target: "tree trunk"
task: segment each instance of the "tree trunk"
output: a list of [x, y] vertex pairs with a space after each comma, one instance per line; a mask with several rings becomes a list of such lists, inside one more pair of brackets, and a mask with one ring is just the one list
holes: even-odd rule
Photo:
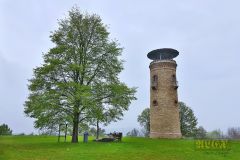
[[72, 143], [78, 143], [78, 131], [79, 119], [79, 115], [77, 112], [74, 116], [73, 123], [73, 128], [72, 139]]
[[99, 139], [99, 121], [97, 119], [97, 126], [96, 139]]
[[65, 124], [65, 131], [64, 142], [66, 142], [67, 132], [67, 124]]
[[60, 130], [61, 124], [59, 124], [59, 128], [58, 135], [58, 142], [60, 142]]

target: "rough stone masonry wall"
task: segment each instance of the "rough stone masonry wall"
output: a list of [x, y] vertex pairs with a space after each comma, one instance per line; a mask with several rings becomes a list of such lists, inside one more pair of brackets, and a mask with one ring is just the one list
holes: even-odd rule
[[178, 105], [177, 88], [175, 84], [174, 77], [176, 81], [176, 69], [177, 63], [173, 60], [161, 60], [157, 61], [153, 61], [150, 65], [150, 69], [151, 83], [154, 75], [157, 75], [157, 85], [155, 90], [150, 85], [150, 138], [180, 138], [181, 136]]

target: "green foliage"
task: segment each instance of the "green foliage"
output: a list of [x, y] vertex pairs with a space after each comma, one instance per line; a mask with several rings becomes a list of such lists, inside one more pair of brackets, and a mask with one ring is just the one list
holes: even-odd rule
[[180, 122], [181, 132], [183, 136], [188, 137], [194, 137], [196, 136], [197, 128], [197, 119], [194, 114], [192, 109], [185, 104], [186, 103], [180, 102], [179, 101], [179, 106]]
[[145, 108], [147, 109], [144, 109], [140, 115], [139, 115], [137, 120], [144, 129], [145, 131], [145, 133], [144, 133], [146, 137], [148, 137], [150, 132], [150, 108]]
[[224, 138], [223, 132], [219, 129], [217, 129], [210, 132], [207, 132], [207, 133], [206, 137], [212, 139], [217, 139]]
[[140, 136], [140, 132], [135, 128], [133, 129], [126, 134], [127, 136], [136, 137]]
[[12, 135], [12, 131], [7, 124], [4, 124], [0, 125], [0, 135]]
[[240, 127], [231, 127], [229, 128], [228, 129], [227, 134], [228, 138], [235, 139], [240, 139]]
[[[79, 122], [79, 129], [80, 127], [79, 134], [82, 135], [85, 133], [85, 132], [90, 130], [90, 127], [88, 123], [81, 122], [80, 124]], [[69, 126], [69, 129], [72, 129], [72, 126]], [[70, 134], [72, 131], [73, 130], [69, 130]]]
[[226, 154], [222, 154], [218, 152], [196, 151], [195, 146], [194, 140], [176, 139], [178, 140], [168, 139], [156, 139], [133, 137], [123, 137], [122, 142], [102, 143], [92, 141], [92, 137], [89, 137], [88, 143], [82, 143], [83, 137], [79, 137], [80, 143], [73, 145], [68, 142], [71, 140], [69, 136], [66, 143], [63, 142], [57, 143], [57, 137], [51, 136], [0, 136], [0, 159], [3, 160], [33, 160], [31, 159], [40, 160], [42, 159], [47, 160], [94, 160], [100, 159], [105, 160], [238, 160], [240, 156], [240, 141], [231, 141], [231, 149]]
[[103, 115], [104, 113], [112, 114], [110, 117], [115, 120], [122, 116], [124, 111], [128, 110], [131, 100], [137, 99], [134, 96], [136, 88], [129, 88], [119, 80], [118, 75], [123, 69], [123, 61], [119, 59], [122, 49], [117, 42], [109, 39], [109, 33], [106, 26], [102, 22], [101, 18], [95, 14], [91, 15], [80, 12], [78, 8], [73, 8], [69, 12], [68, 17], [59, 21], [59, 28], [52, 33], [50, 37], [55, 46], [49, 50], [49, 52], [44, 54], [44, 60], [43, 65], [34, 69], [34, 74], [29, 86], [30, 94], [25, 104], [25, 111], [26, 115], [36, 119], [35, 124], [35, 128], [52, 128], [60, 123], [70, 123], [73, 129], [72, 134], [72, 142], [78, 142], [78, 129], [79, 123], [86, 121], [90, 121], [94, 118], [98, 118], [103, 122], [108, 122]]
[[207, 131], [201, 126], [199, 126], [196, 131], [196, 133], [195, 137], [201, 139], [206, 138], [207, 134]]
[[[96, 129], [92, 127], [92, 128], [89, 129], [88, 132], [90, 136], [97, 136], [97, 130]], [[103, 137], [104, 136], [106, 131], [103, 129], [99, 128], [98, 134], [100, 134], [98, 135]]]

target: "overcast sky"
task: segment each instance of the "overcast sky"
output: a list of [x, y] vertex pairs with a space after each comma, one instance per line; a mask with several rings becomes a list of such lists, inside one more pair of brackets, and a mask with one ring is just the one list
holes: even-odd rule
[[235, 126], [240, 126], [240, 70], [239, 55], [240, 37], [240, 1], [236, 0], [194, 0], [196, 1], [178, 0], [144, 0], [123, 0], [119, 1], [111, 0], [75, 0], [50, 0], [24, 0], [20, 1], [10, 0], [0, 0], [0, 124], [5, 123], [9, 125], [15, 133], [19, 133], [23, 132], [28, 133], [34, 131], [33, 123], [33, 119], [26, 117], [23, 112], [24, 108], [23, 105], [29, 93], [27, 87], [28, 81], [32, 76], [33, 68], [42, 64], [42, 53], [48, 51], [53, 45], [49, 38], [50, 32], [57, 29], [57, 20], [66, 16], [68, 11], [75, 5], [78, 5], [81, 10], [100, 15], [104, 23], [108, 25], [111, 33], [111, 38], [116, 38], [124, 49], [123, 54], [121, 58], [125, 60], [124, 69], [120, 76], [121, 80], [129, 85], [138, 87], [136, 96], [139, 100], [133, 101], [129, 109], [125, 114], [122, 121], [112, 124], [107, 127], [107, 131], [127, 131], [135, 127], [139, 127], [137, 121], [137, 117], [143, 109], [149, 106], [149, 65], [150, 61], [146, 56], [149, 51], [160, 48], [172, 48], [177, 49], [180, 53], [176, 60], [178, 64], [177, 73], [179, 84], [178, 95], [179, 93], [179, 100], [184, 102], [192, 108], [200, 124], [209, 131], [220, 128], [225, 131], [228, 127]]

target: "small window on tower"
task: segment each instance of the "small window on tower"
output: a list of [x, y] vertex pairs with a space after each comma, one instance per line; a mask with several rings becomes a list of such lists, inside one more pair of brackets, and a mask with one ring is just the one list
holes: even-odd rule
[[176, 75], [174, 73], [172, 76], [172, 84], [176, 90], [178, 87], [178, 81], [176, 79]]
[[157, 89], [158, 81], [158, 77], [159, 76], [155, 75], [152, 77], [151, 83], [151, 87], [154, 91], [155, 90]]
[[155, 100], [153, 100], [153, 106], [157, 106], [158, 104], [159, 103]]
[[172, 76], [172, 81], [175, 82], [176, 82], [176, 75], [174, 73]]

